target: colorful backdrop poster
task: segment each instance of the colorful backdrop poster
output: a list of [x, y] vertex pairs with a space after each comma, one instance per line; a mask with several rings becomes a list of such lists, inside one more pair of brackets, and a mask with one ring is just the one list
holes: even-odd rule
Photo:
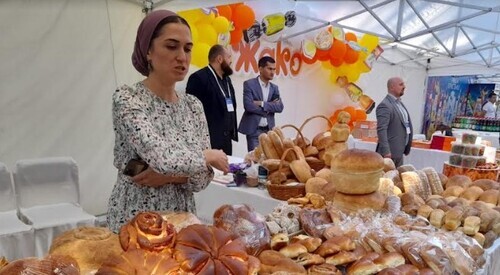
[[496, 84], [469, 84], [469, 91], [467, 97], [467, 104], [466, 111], [461, 114], [468, 116], [482, 116], [482, 107], [487, 101], [487, 96], [490, 92], [494, 90]]
[[467, 103], [467, 99], [468, 87], [473, 78], [472, 76], [437, 76], [433, 77], [429, 77], [427, 83], [422, 131], [426, 136], [428, 140], [436, 130], [437, 125], [443, 125], [451, 127], [452, 122], [456, 115], [459, 115], [460, 110], [465, 110]]

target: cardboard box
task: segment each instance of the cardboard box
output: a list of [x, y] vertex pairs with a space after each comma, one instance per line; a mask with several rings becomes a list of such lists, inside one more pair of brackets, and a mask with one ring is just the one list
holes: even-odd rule
[[446, 151], [451, 151], [451, 142], [455, 141], [457, 139], [454, 137], [437, 135], [433, 135], [432, 138], [431, 142], [430, 149], [434, 149]]
[[431, 141], [415, 140], [413, 140], [412, 143], [412, 147], [416, 148], [429, 149], [431, 148]]

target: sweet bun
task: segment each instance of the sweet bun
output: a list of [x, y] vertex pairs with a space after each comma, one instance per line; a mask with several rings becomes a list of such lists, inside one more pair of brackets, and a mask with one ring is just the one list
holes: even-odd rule
[[310, 266], [307, 274], [310, 275], [342, 275], [342, 273], [341, 271], [337, 269], [335, 265], [331, 264], [324, 263], [324, 264]]
[[124, 251], [131, 249], [144, 249], [148, 251], [171, 253], [176, 239], [176, 232], [174, 226], [163, 219], [159, 213], [153, 212], [142, 212], [137, 215], [120, 229], [119, 236], [120, 244]]
[[[258, 257], [261, 262], [261, 268], [258, 274], [272, 274], [276, 272], [280, 272], [295, 273], [305, 274], [307, 272], [303, 266], [296, 263], [293, 260], [286, 257], [282, 254], [276, 251], [270, 250], [264, 250]], [[245, 274], [243, 273], [233, 273], [236, 274]]]
[[465, 190], [464, 187], [458, 186], [454, 185], [456, 186], [451, 186], [446, 188], [442, 194], [443, 197], [448, 197], [452, 196], [455, 197], [459, 197], [464, 191]]
[[347, 195], [340, 192], [336, 192], [334, 198], [333, 205], [342, 210], [348, 212], [355, 212], [362, 209], [373, 209], [377, 211], [382, 211], [384, 208], [386, 197], [378, 191], [370, 194], [360, 195]]
[[298, 256], [295, 260], [296, 263], [301, 265], [303, 266], [316, 265], [325, 263], [325, 259], [319, 255], [310, 253], [305, 253], [298, 255]]
[[295, 258], [302, 254], [307, 253], [308, 251], [306, 247], [299, 243], [292, 243], [280, 249], [279, 252], [288, 258]]
[[95, 274], [98, 275], [121, 275], [136, 274], [139, 269], [142, 274], [173, 274], [180, 271], [180, 264], [166, 254], [151, 252], [140, 249], [134, 249], [125, 252], [118, 256], [112, 256], [103, 264]]
[[[94, 272], [111, 256], [118, 256], [123, 252], [117, 235], [105, 228], [99, 227], [79, 227], [74, 229], [69, 230], [58, 236], [53, 241], [49, 253], [51, 255], [64, 255], [72, 257], [77, 261], [80, 268], [80, 272], [83, 274]], [[99, 254], [95, 252], [99, 250]]]
[[383, 267], [384, 268], [392, 268], [405, 264], [405, 258], [400, 254], [396, 252], [391, 252], [383, 254], [382, 255], [374, 260], [374, 263]]
[[359, 259], [359, 257], [356, 253], [348, 251], [340, 251], [340, 252], [326, 258], [324, 262], [335, 265], [343, 265], [354, 262], [355, 261]]
[[287, 246], [289, 242], [289, 238], [287, 234], [283, 233], [279, 233], [272, 236], [270, 246], [271, 244], [271, 249], [275, 250], [279, 250], [282, 248]]
[[[28, 275], [43, 274], [55, 274], [76, 275], [80, 274], [78, 264], [73, 258], [69, 256], [57, 255], [50, 255], [43, 259], [33, 258], [26, 258], [13, 261], [7, 264], [7, 265], [0, 269], [0, 274], [5, 275], [24, 274]], [[59, 273], [55, 273], [56, 269]]]

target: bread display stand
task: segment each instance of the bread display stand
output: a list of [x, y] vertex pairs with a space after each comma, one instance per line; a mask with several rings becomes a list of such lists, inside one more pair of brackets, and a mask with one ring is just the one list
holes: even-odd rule
[[443, 166], [443, 174], [449, 177], [456, 175], [463, 175], [468, 176], [471, 180], [484, 179], [489, 179], [497, 181], [499, 180], [500, 171], [500, 167], [495, 169], [484, 169], [470, 168], [452, 165], [447, 162], [445, 162]]

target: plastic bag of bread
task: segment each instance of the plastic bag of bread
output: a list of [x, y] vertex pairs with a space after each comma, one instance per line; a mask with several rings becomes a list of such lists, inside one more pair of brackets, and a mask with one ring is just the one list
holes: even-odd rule
[[420, 254], [421, 257], [427, 265], [429, 267], [437, 274], [453, 274], [454, 270], [452, 263], [447, 254], [443, 250], [443, 249], [436, 245], [430, 244], [426, 244], [420, 248]]
[[213, 219], [214, 226], [225, 230], [231, 233], [233, 238], [240, 238], [244, 243], [248, 253], [251, 255], [257, 255], [262, 251], [269, 248], [270, 238], [270, 233], [266, 225], [266, 221], [264, 217], [249, 206], [245, 204], [239, 205], [223, 205], [214, 212]]
[[299, 216], [299, 220], [302, 227], [305, 232], [309, 235], [314, 237], [321, 238], [325, 229], [329, 226], [327, 225], [333, 223], [330, 216], [326, 209], [309, 209], [305, 208], [300, 211]]
[[385, 172], [383, 176], [381, 177], [391, 179], [396, 187], [401, 188], [399, 189], [404, 190], [404, 188], [402, 180], [398, 171], [396, 170], [392, 170]]
[[469, 254], [455, 241], [450, 240], [443, 242], [443, 249], [448, 256], [452, 263], [454, 269], [461, 275], [466, 274], [473, 274], [477, 268], [477, 266], [475, 262]]
[[165, 220], [169, 223], [172, 224], [177, 232], [186, 227], [193, 224], [202, 224], [202, 223], [194, 214], [187, 212], [173, 212], [169, 211], [171, 212], [160, 212], [160, 214], [163, 218]]

